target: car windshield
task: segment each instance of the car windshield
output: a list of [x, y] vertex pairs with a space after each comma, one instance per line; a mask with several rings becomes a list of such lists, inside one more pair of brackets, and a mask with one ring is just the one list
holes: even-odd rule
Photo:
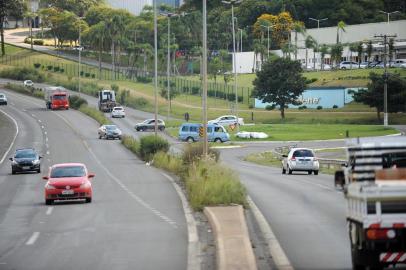
[[120, 107], [117, 107], [112, 110], [118, 111], [122, 111], [124, 109]]
[[36, 153], [32, 151], [20, 151], [16, 152], [15, 158], [36, 158]]
[[53, 178], [73, 177], [82, 177], [86, 175], [85, 170], [83, 166], [65, 166], [61, 167], [56, 167], [52, 169], [50, 177]]
[[0, 94], [0, 98], [4, 98], [5, 96], [2, 94]]
[[118, 128], [114, 125], [107, 125], [106, 128], [108, 130], [115, 130]]
[[66, 99], [66, 95], [56, 95], [52, 97], [54, 98], [52, 99], [57, 100], [62, 100]]
[[302, 150], [296, 150], [293, 155], [295, 157], [314, 157], [313, 152], [310, 150], [304, 149], [300, 149]]

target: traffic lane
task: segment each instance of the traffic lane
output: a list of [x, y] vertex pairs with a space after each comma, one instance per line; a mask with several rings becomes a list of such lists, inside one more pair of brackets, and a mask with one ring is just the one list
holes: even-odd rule
[[16, 127], [12, 119], [11, 120], [2, 109], [2, 107], [0, 107], [0, 158], [0, 163], [5, 162], [6, 158], [5, 156], [7, 151], [9, 150], [11, 143], [12, 143], [17, 131]]
[[[271, 226], [282, 247], [290, 260], [294, 268], [301, 269], [347, 269], [351, 268], [349, 241], [346, 228], [345, 213], [345, 202], [342, 194], [335, 190], [331, 180], [323, 175], [311, 176], [304, 174], [282, 175], [279, 169], [253, 164], [236, 159], [232, 161], [223, 155], [222, 161], [230, 166], [240, 174], [241, 180], [246, 187], [249, 194], [257, 205]], [[329, 184], [321, 185], [314, 179], [320, 179]]]
[[[98, 269], [127, 269], [132, 267], [128, 264], [123, 265], [123, 261], [134, 262], [146, 269], [157, 269], [161, 268], [178, 269], [184, 269], [186, 265], [186, 251], [181, 254], [173, 254], [179, 251], [178, 245], [186, 246], [186, 240], [183, 242], [179, 241], [180, 237], [175, 233], [176, 229], [171, 226], [150, 209], [137, 202], [112, 180], [94, 159], [87, 148], [82, 143], [78, 135], [74, 132], [60, 119], [56, 117], [56, 113], [39, 109], [36, 114], [42, 114], [43, 121], [53, 128], [49, 132], [49, 140], [51, 147], [51, 155], [56, 155], [54, 159], [67, 161], [74, 155], [83, 162], [87, 164], [89, 169], [97, 175], [94, 182], [94, 202], [90, 204], [80, 204], [72, 203], [55, 205], [48, 224], [32, 230], [41, 233], [35, 243], [41, 249], [37, 251], [19, 250], [8, 257], [8, 265], [14, 264], [19, 269], [24, 269], [24, 265], [30, 265], [32, 269], [43, 269], [44, 265], [49, 267], [51, 261], [45, 258], [40, 260], [37, 258], [43, 258], [45, 249], [51, 258], [59, 258], [62, 262], [59, 267], [60, 269], [83, 268], [91, 268], [96, 264], [94, 260], [88, 260], [94, 254], [104, 254], [109, 257], [110, 264], [100, 265]], [[78, 246], [87, 247], [88, 253], [80, 249], [77, 255], [72, 249]], [[129, 224], [134, 224], [132, 231], [125, 231]], [[70, 258], [71, 254], [75, 254], [75, 263]], [[169, 242], [173, 252], [168, 252], [168, 248]], [[20, 256], [24, 257], [23, 262], [16, 259]], [[128, 159], [134, 159], [131, 154], [127, 153]], [[105, 240], [110, 242], [110, 245], [103, 245]], [[111, 231], [112, 227], [123, 229]], [[61, 230], [55, 232], [55, 227]], [[53, 141], [57, 137], [57, 144]], [[71, 113], [67, 111], [59, 113]], [[113, 244], [115, 249], [111, 250]], [[109, 155], [115, 152], [110, 151]], [[112, 244], [113, 239], [117, 240]], [[95, 224], [95, 220], [100, 221]], [[87, 117], [79, 115], [86, 119]], [[33, 263], [34, 260], [39, 262]]]

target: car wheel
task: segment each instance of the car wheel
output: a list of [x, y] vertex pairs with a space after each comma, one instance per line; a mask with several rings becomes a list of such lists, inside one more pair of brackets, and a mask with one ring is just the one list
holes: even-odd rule
[[186, 141], [189, 143], [193, 143], [194, 141], [195, 140], [191, 137], [188, 137]]
[[99, 139], [102, 139], [102, 137], [99, 133]]
[[37, 171], [37, 173], [41, 173], [41, 169], [39, 168]]
[[293, 170], [292, 171], [290, 167], [288, 167], [288, 174], [292, 174]]
[[16, 173], [16, 171], [14, 170], [12, 170], [12, 175], [15, 175]]
[[46, 199], [45, 202], [46, 205], [51, 205], [53, 202], [53, 200], [51, 199]]
[[314, 173], [314, 175], [318, 175], [319, 171], [317, 170], [315, 170]]
[[282, 174], [286, 174], [286, 171], [284, 167], [282, 167]]
[[308, 171], [308, 174], [311, 175], [312, 173], [312, 171]]
[[92, 198], [90, 197], [91, 198], [86, 198], [86, 203], [91, 203], [92, 202]]
[[159, 127], [159, 128], [160, 131], [164, 131], [165, 129], [165, 127]]
[[222, 143], [222, 140], [219, 138], [217, 138], [213, 141], [216, 143]]

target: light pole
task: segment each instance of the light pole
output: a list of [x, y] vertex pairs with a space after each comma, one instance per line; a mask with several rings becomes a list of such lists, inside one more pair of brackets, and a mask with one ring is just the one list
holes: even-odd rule
[[203, 39], [202, 44], [203, 42], [202, 63], [202, 73], [203, 91], [202, 95], [203, 119], [203, 158], [205, 159], [207, 158], [208, 150], [207, 126], [207, 0], [203, 0]]
[[236, 126], [237, 130], [238, 133], [239, 131], [238, 110], [238, 100], [237, 81], [237, 74], [236, 55], [236, 45], [235, 34], [234, 15], [234, 5], [242, 2], [242, 0], [233, 0], [225, 1], [223, 0], [222, 3], [226, 4], [231, 5], [232, 17], [232, 25], [233, 45], [233, 59], [234, 73], [234, 77], [235, 107], [235, 112], [237, 120]]
[[[79, 20], [79, 34], [78, 41], [79, 45], [78, 50], [78, 94], [80, 98], [81, 88], [81, 80], [80, 82], [81, 74], [81, 53], [82, 49], [81, 42], [81, 23]], [[80, 21], [81, 20], [85, 17], [79, 17]]]
[[239, 28], [238, 30], [240, 31], [240, 52], [244, 51], [243, 50], [242, 44], [243, 36], [243, 29]]
[[400, 11], [387, 12], [380, 10], [378, 11], [381, 13], [387, 14], [387, 22], [389, 25], [390, 21], [390, 15], [393, 14], [400, 13]]
[[266, 25], [261, 25], [259, 26], [267, 28], [267, 57], [269, 61], [270, 47], [270, 28], [274, 27], [274, 25], [270, 25], [264, 26]]
[[311, 17], [308, 19], [315, 21], [317, 21], [318, 30], [320, 27], [320, 22], [323, 21], [328, 20], [328, 18], [319, 19], [311, 18]]
[[158, 77], [157, 79], [158, 74], [157, 70], [158, 62], [158, 51], [157, 46], [158, 48], [157, 33], [157, 0], [153, 0], [153, 6], [154, 12], [153, 10], [154, 16], [154, 104], [155, 108], [154, 113], [154, 128], [155, 136], [157, 136], [158, 129], [158, 125], [157, 121], [158, 121], [157, 117], [158, 113], [158, 102], [157, 98], [158, 84]]

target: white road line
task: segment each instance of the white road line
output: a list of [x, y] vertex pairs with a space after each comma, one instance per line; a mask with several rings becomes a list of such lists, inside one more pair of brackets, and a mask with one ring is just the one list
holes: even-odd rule
[[41, 128], [44, 129], [46, 127], [42, 125]]
[[49, 162], [51, 162], [51, 160], [49, 159], [46, 160]]
[[48, 142], [48, 137], [45, 137], [45, 141]]
[[38, 238], [40, 234], [40, 232], [34, 232], [33, 234], [26, 243], [26, 245], [33, 245], [36, 241]]
[[16, 128], [16, 132], [14, 137], [9, 147], [3, 156], [0, 161], [0, 165], [1, 164], [5, 161], [4, 160], [12, 148], [14, 144], [16, 139], [19, 132], [19, 128], [17, 122], [14, 118], [4, 111], [2, 110], [0, 110], [0, 111], [12, 120]]
[[42, 122], [39, 118], [38, 121], [40, 124]]
[[46, 210], [46, 215], [51, 215], [52, 212], [54, 208], [52, 207], [48, 207], [47, 212]]
[[47, 135], [47, 131], [44, 131], [44, 134]]
[[50, 151], [47, 151], [46, 154], [49, 155], [50, 155]]

